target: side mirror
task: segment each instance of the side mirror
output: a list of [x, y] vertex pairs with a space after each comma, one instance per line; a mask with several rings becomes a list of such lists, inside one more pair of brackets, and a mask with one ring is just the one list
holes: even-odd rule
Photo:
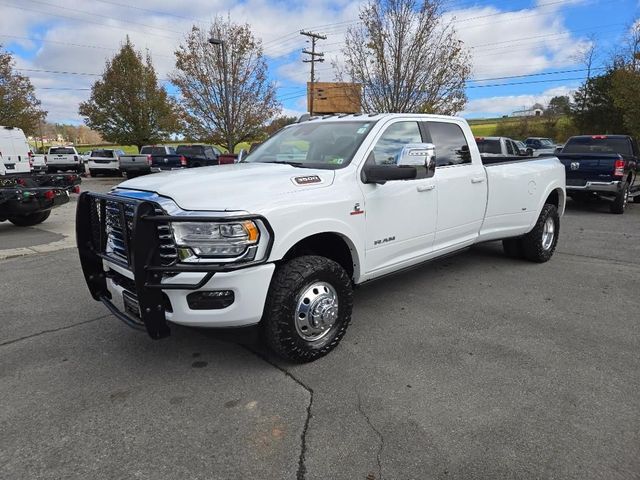
[[415, 179], [417, 176], [417, 171], [416, 167], [412, 166], [382, 165], [377, 165], [372, 163], [365, 165], [362, 171], [362, 175], [364, 183], [370, 183], [383, 184], [388, 181], [399, 180], [406, 180]]
[[406, 166], [421, 166], [428, 167], [435, 162], [435, 146], [430, 143], [418, 143], [414, 144], [409, 144], [404, 147], [403, 148], [396, 164], [401, 167]]

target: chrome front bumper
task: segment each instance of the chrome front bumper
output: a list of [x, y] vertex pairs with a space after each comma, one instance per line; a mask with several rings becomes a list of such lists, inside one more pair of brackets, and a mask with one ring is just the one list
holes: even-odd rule
[[620, 181], [602, 182], [594, 181], [589, 181], [584, 185], [580, 186], [570, 185], [566, 185], [566, 191], [581, 191], [604, 192], [617, 193], [621, 188], [622, 182]]

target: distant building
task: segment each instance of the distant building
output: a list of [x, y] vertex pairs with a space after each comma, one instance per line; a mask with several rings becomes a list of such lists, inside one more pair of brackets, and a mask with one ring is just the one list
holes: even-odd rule
[[544, 108], [541, 104], [537, 103], [530, 108], [522, 110], [515, 111], [510, 115], [513, 117], [537, 116], [542, 116], [544, 112]]

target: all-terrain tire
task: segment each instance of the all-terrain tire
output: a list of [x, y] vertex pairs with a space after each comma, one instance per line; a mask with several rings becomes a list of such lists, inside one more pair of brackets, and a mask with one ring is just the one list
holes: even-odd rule
[[50, 216], [51, 210], [46, 210], [48, 211], [26, 215], [11, 217], [9, 217], [9, 221], [15, 225], [21, 227], [26, 227], [35, 225], [43, 222]]
[[[524, 258], [530, 261], [538, 263], [543, 263], [549, 260], [552, 256], [555, 250], [557, 244], [560, 224], [558, 211], [556, 206], [551, 204], [545, 204], [533, 229], [522, 238], [522, 245]], [[553, 223], [553, 233], [550, 242], [544, 233], [548, 233], [549, 222]]]
[[617, 194], [614, 200], [610, 205], [610, 209], [611, 213], [618, 214], [624, 214], [628, 202], [629, 196], [629, 184], [625, 183], [622, 188]]
[[502, 240], [503, 249], [505, 253], [508, 257], [516, 259], [520, 259], [524, 258], [524, 253], [522, 244], [522, 240], [519, 238], [510, 238]]
[[[262, 321], [263, 337], [268, 347], [278, 355], [288, 360], [301, 363], [313, 361], [327, 354], [336, 347], [347, 330], [351, 317], [353, 301], [353, 291], [350, 277], [343, 267], [334, 261], [321, 256], [305, 255], [290, 260], [277, 268], [270, 285]], [[336, 318], [323, 337], [312, 341], [304, 338], [296, 325], [297, 308], [300, 302], [308, 302], [303, 293], [319, 282], [330, 285], [334, 289], [338, 301]]]

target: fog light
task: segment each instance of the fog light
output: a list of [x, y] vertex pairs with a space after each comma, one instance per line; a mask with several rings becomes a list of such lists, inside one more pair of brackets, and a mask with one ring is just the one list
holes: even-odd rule
[[234, 292], [231, 290], [216, 290], [212, 291], [204, 291], [194, 292], [187, 295], [187, 300], [189, 308], [193, 310], [205, 310], [222, 309], [228, 307], [234, 302], [235, 298]]

